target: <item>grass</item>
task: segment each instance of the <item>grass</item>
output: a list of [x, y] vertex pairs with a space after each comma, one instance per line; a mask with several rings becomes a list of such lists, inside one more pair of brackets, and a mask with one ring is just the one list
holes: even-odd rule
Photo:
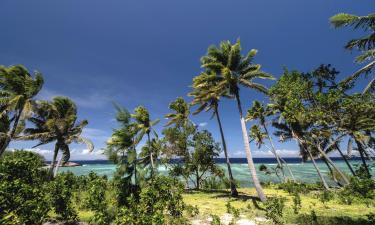
[[[318, 196], [319, 192], [315, 191], [305, 194], [301, 194], [301, 202], [302, 207], [298, 215], [293, 212], [293, 196], [282, 190], [272, 187], [263, 189], [268, 197], [278, 196], [286, 198], [286, 206], [284, 210], [284, 218], [287, 224], [302, 224], [301, 220], [311, 215], [312, 208], [314, 210], [319, 220], [327, 221], [318, 224], [349, 224], [368, 224], [361, 221], [367, 218], [366, 215], [375, 214], [375, 200], [371, 200], [369, 208], [364, 202], [354, 202], [350, 205], [342, 204], [337, 197], [325, 203], [321, 202]], [[240, 216], [252, 219], [256, 217], [265, 217], [265, 211], [262, 204], [256, 200], [256, 192], [254, 188], [239, 188], [239, 197], [235, 198], [230, 197], [228, 190], [206, 191], [188, 191], [183, 194], [184, 202], [192, 206], [197, 206], [199, 210], [199, 215], [195, 218], [207, 219], [211, 214], [221, 216], [227, 212], [226, 204], [229, 202], [235, 208], [240, 210]], [[79, 217], [81, 221], [89, 221], [94, 212], [89, 211], [79, 210]]]
[[[283, 197], [287, 199], [284, 211], [284, 217], [287, 224], [298, 224], [298, 220], [301, 215], [310, 215], [313, 208], [318, 217], [325, 218], [343, 218], [348, 217], [352, 220], [356, 220], [366, 218], [366, 214], [375, 213], [375, 208], [359, 202], [355, 202], [350, 205], [346, 205], [340, 202], [338, 198], [335, 198], [328, 202], [323, 204], [318, 197], [319, 192], [312, 192], [308, 194], [301, 195], [301, 202], [302, 207], [299, 214], [295, 214], [293, 208], [293, 197], [285, 191], [274, 188], [266, 188], [264, 191], [268, 197]], [[249, 218], [253, 218], [259, 216], [264, 217], [265, 213], [262, 204], [255, 201], [256, 191], [252, 188], [243, 188], [239, 190], [239, 198], [233, 198], [229, 196], [229, 192], [223, 191], [198, 192], [194, 191], [184, 194], [184, 199], [185, 203], [198, 207], [201, 215], [209, 215], [214, 214], [220, 216], [227, 212], [226, 203], [230, 202], [233, 207], [241, 210], [241, 214]], [[373, 201], [369, 204], [375, 205], [375, 201]]]

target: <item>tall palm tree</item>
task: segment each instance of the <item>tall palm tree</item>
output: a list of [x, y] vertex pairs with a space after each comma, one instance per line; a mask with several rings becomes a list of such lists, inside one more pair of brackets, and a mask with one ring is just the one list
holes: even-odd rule
[[203, 73], [193, 79], [193, 91], [189, 95], [194, 97], [193, 101], [192, 101], [191, 105], [195, 105], [200, 104], [199, 108], [192, 114], [197, 114], [203, 111], [203, 110], [207, 112], [213, 109], [213, 117], [216, 117], [219, 127], [224, 153], [226, 160], [231, 190], [231, 196], [235, 197], [238, 196], [238, 192], [236, 188], [231, 168], [230, 160], [228, 156], [227, 147], [222, 126], [218, 107], [221, 96], [226, 96], [225, 90], [221, 90], [216, 88], [216, 84], [215, 82], [216, 78], [216, 74], [211, 74]]
[[253, 81], [255, 78], [266, 79], [273, 79], [272, 75], [266, 73], [260, 70], [261, 66], [258, 64], [253, 64], [252, 61], [258, 50], [253, 49], [245, 56], [241, 56], [241, 48], [239, 40], [233, 45], [228, 41], [221, 42], [220, 47], [213, 46], [209, 47], [208, 50], [207, 55], [202, 57], [201, 60], [202, 67], [206, 69], [209, 72], [214, 72], [218, 74], [217, 79], [217, 88], [227, 90], [229, 94], [234, 96], [237, 102], [237, 106], [239, 112], [243, 138], [247, 159], [253, 182], [261, 201], [265, 201], [266, 197], [263, 192], [262, 188], [257, 175], [250, 148], [248, 135], [241, 104], [240, 97], [240, 86], [246, 87], [263, 93], [267, 93], [267, 89], [262, 85]]
[[246, 121], [253, 120], [259, 120], [259, 123], [263, 128], [271, 146], [271, 151], [275, 157], [280, 168], [282, 172], [283, 177], [285, 182], [286, 180], [285, 174], [284, 170], [283, 165], [285, 163], [286, 166], [293, 180], [294, 180], [294, 176], [292, 172], [284, 159], [281, 158], [279, 154], [278, 154], [274, 145], [273, 142], [272, 138], [268, 131], [266, 123], [266, 117], [272, 115], [272, 111], [271, 107], [265, 107], [258, 101], [253, 101], [253, 106], [249, 109], [248, 110], [246, 117], [245, 116]]
[[0, 157], [8, 146], [11, 140], [15, 137], [21, 126], [23, 120], [29, 116], [32, 110], [34, 102], [33, 98], [38, 94], [42, 87], [44, 82], [42, 75], [38, 72], [34, 72], [35, 79], [23, 65], [16, 65], [8, 67], [0, 66], [0, 120], [4, 117], [8, 117], [9, 129], [3, 136], [3, 141], [0, 142]]
[[39, 140], [39, 143], [32, 148], [50, 143], [55, 142], [55, 145], [53, 157], [51, 164], [51, 173], [56, 168], [56, 172], [59, 165], [56, 165], [56, 159], [59, 151], [62, 151], [61, 165], [65, 164], [70, 158], [70, 150], [69, 146], [72, 142], [77, 143], [84, 143], [91, 152], [94, 148], [94, 147], [91, 141], [81, 136], [84, 127], [88, 124], [87, 119], [77, 123], [77, 109], [75, 104], [69, 98], [60, 96], [58, 97], [54, 97], [51, 102], [45, 101], [38, 102], [34, 112], [34, 116], [28, 120], [35, 126], [32, 128], [28, 128], [24, 130], [24, 135], [17, 138], [21, 140]]
[[[135, 119], [135, 125], [136, 129], [138, 132], [137, 136], [135, 139], [135, 144], [139, 143], [143, 138], [143, 137], [146, 133], [147, 137], [147, 141], [149, 149], [149, 150], [153, 149], [151, 147], [151, 141], [150, 134], [152, 131], [155, 137], [159, 136], [158, 135], [153, 128], [160, 120], [159, 119], [152, 121], [150, 120], [150, 116], [148, 111], [145, 107], [141, 106], [139, 106], [134, 110], [135, 112], [130, 116]], [[151, 170], [151, 174], [153, 174], [155, 167], [155, 165], [152, 150], [148, 153], [150, 154]]]
[[[373, 68], [375, 65], [375, 14], [370, 14], [366, 16], [360, 16], [349, 14], [344, 13], [340, 13], [331, 17], [330, 20], [331, 24], [336, 28], [347, 27], [353, 27], [353, 29], [361, 29], [364, 31], [369, 33], [362, 37], [350, 40], [346, 45], [345, 48], [352, 51], [354, 49], [359, 51], [362, 53], [354, 59], [357, 63], [361, 63], [368, 62], [366, 65], [347, 78], [342, 82], [345, 84], [350, 83], [357, 79], [360, 75], [364, 74], [367, 75], [371, 73]], [[375, 87], [375, 78], [374, 76], [364, 90], [363, 93], [374, 91]]]

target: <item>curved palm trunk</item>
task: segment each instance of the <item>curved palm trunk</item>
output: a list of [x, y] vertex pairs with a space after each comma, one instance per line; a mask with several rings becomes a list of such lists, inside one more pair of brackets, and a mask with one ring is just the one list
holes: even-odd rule
[[287, 168], [290, 175], [293, 181], [297, 181], [296, 180], [292, 171], [287, 162], [282, 158], [279, 159], [283, 162], [284, 165], [285, 163], [286, 168]]
[[153, 177], [154, 171], [154, 163], [153, 156], [151, 148], [150, 134], [148, 132], [147, 134], [148, 142], [148, 146], [150, 153], [148, 154], [150, 154], [151, 170], [151, 174]]
[[335, 170], [338, 172], [343, 179], [346, 184], [346, 185], [350, 183], [348, 179], [345, 175], [334, 163], [328, 156], [321, 148], [318, 144], [317, 148], [320, 153], [321, 153], [325, 160], [327, 160], [328, 163], [331, 164], [331, 165], [334, 169]]
[[324, 157], [319, 158], [325, 163], [331, 175], [333, 180], [337, 185], [342, 186], [338, 180], [337, 180], [333, 170], [330, 165]]
[[265, 124], [262, 124], [263, 127], [265, 131], [271, 145], [272, 153], [273, 153], [282, 172], [283, 182], [286, 182], [287, 181], [284, 170], [281, 160], [281, 158], [277, 153], [271, 137], [270, 136], [267, 128]]
[[366, 171], [368, 177], [371, 178], [370, 170], [369, 169], [365, 159], [363, 146], [362, 145], [355, 137], [353, 137], [357, 145], [359, 153], [360, 153], [360, 158], [361, 156], [362, 163]]
[[310, 151], [308, 149], [304, 148], [306, 152], [307, 151], [309, 155], [309, 156], [312, 161], [315, 168], [321, 181], [322, 181], [323, 185], [326, 190], [329, 190], [329, 187], [322, 174], [316, 163], [314, 158]]
[[23, 108], [21, 108], [17, 114], [15, 116], [15, 120], [13, 124], [12, 130], [8, 134], [5, 139], [3, 144], [0, 148], [0, 158], [2, 154], [3, 154], [10, 143], [12, 139], [13, 138], [14, 138], [15, 133], [17, 129], [19, 121], [23, 111]]
[[247, 130], [245, 122], [243, 115], [242, 108], [239, 96], [239, 93], [236, 93], [236, 98], [239, 112], [243, 138], [246, 154], [248, 165], [252, 178], [255, 188], [257, 192], [258, 196], [262, 202], [266, 202], [266, 197], [264, 193], [261, 185], [258, 178], [252, 156], [250, 148]]
[[347, 159], [343, 153], [338, 145], [336, 145], [336, 148], [341, 156], [344, 160], [346, 164], [351, 172], [353, 176], [357, 176], [356, 175], [352, 167]]
[[305, 152], [307, 152], [312, 162], [314, 167], [316, 170], [319, 177], [322, 182], [325, 189], [328, 190], [329, 190], [329, 187], [322, 174], [316, 163], [314, 158], [312, 154], [309, 149], [305, 147], [302, 140], [298, 137], [292, 129], [292, 134], [294, 139], [295, 138], [300, 146], [302, 147]]
[[232, 172], [231, 167], [230, 160], [228, 156], [226, 143], [222, 126], [219, 113], [218, 108], [216, 105], [214, 109], [219, 127], [220, 133], [221, 136], [224, 153], [226, 160], [227, 167], [229, 176], [231, 192], [231, 196], [236, 197], [238, 196], [238, 192], [236, 188]]

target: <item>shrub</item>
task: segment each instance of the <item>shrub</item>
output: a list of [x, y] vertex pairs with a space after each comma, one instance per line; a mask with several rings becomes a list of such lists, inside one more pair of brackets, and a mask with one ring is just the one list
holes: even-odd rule
[[107, 181], [106, 177], [101, 177], [92, 172], [88, 176], [87, 193], [86, 197], [84, 201], [86, 208], [91, 209], [95, 213], [94, 217], [90, 220], [90, 224], [97, 225], [105, 225], [110, 223], [111, 218], [108, 212], [108, 205], [106, 199]]
[[221, 225], [221, 221], [219, 216], [215, 215], [212, 214], [211, 217], [212, 218], [211, 225]]
[[295, 214], [298, 214], [302, 206], [301, 205], [301, 198], [299, 193], [297, 192], [296, 191], [293, 195], [293, 209]]
[[301, 193], [306, 194], [314, 190], [318, 190], [321, 186], [317, 184], [295, 183], [297, 182], [290, 181], [288, 181], [284, 183], [278, 185], [279, 188], [291, 194], [298, 192], [296, 193]]
[[334, 196], [332, 192], [325, 190], [324, 191], [320, 193], [319, 197], [320, 201], [324, 204], [328, 202], [333, 199]]
[[42, 168], [44, 164], [42, 158], [37, 154], [27, 151], [16, 151], [12, 153], [8, 153], [0, 159], [0, 202], [0, 224], [15, 224], [19, 225], [24, 224], [40, 224], [47, 216], [49, 209], [49, 207], [46, 196], [46, 183], [48, 179], [48, 172]]
[[164, 224], [184, 224], [184, 220], [182, 216], [183, 210], [186, 208], [182, 198], [183, 185], [177, 181], [171, 178], [162, 176], [156, 176], [141, 190], [138, 200], [132, 196], [128, 197], [129, 206], [120, 208], [115, 223], [119, 225], [126, 224], [142, 225], [151, 224], [159, 225]]
[[77, 220], [77, 213], [72, 204], [73, 191], [72, 187], [76, 186], [76, 178], [73, 173], [69, 172], [63, 173], [57, 175], [54, 180], [49, 183], [49, 197], [51, 205], [57, 215], [59, 219], [70, 222]]
[[225, 206], [226, 206], [227, 212], [227, 213], [232, 214], [234, 218], [239, 218], [240, 214], [240, 210], [238, 209], [237, 209], [230, 204], [230, 202], [227, 202]]
[[199, 210], [197, 206], [196, 205], [194, 206], [190, 205], [186, 205], [185, 208], [185, 209], [187, 213], [190, 217], [194, 217], [198, 215], [199, 215]]
[[284, 208], [286, 199], [284, 198], [272, 197], [274, 198], [268, 198], [266, 202], [264, 203], [266, 211], [266, 218], [267, 218], [271, 220], [276, 224], [284, 224], [283, 213]]

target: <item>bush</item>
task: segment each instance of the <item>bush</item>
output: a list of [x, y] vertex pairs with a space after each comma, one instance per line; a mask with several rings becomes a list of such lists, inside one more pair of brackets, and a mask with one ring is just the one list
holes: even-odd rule
[[87, 190], [87, 194], [84, 200], [84, 204], [86, 208], [91, 209], [95, 213], [94, 217], [90, 220], [90, 224], [95, 225], [105, 225], [110, 223], [111, 218], [108, 212], [108, 205], [106, 199], [106, 191], [108, 186], [106, 177], [101, 177], [92, 172], [88, 176]]
[[18, 224], [16, 225], [40, 224], [45, 219], [50, 208], [49, 207], [46, 196], [46, 183], [48, 180], [48, 171], [42, 168], [44, 165], [42, 158], [37, 154], [27, 151], [17, 151], [4, 155], [0, 160], [0, 212], [0, 224]]
[[219, 216], [215, 215], [212, 214], [211, 217], [212, 218], [211, 225], [221, 225], [221, 221]]
[[266, 218], [267, 218], [271, 220], [276, 224], [284, 224], [283, 213], [284, 208], [286, 199], [284, 198], [272, 197], [274, 198], [268, 198], [266, 202], [264, 203], [266, 211]]
[[227, 202], [225, 206], [226, 206], [227, 212], [228, 213], [233, 215], [233, 217], [237, 219], [237, 217], [238, 219], [240, 215], [240, 211], [241, 210], [237, 209], [230, 204], [230, 202]]
[[73, 194], [73, 188], [76, 184], [76, 178], [73, 173], [70, 172], [66, 173], [62, 173], [57, 175], [54, 180], [49, 183], [49, 197], [51, 205], [55, 212], [58, 216], [58, 219], [69, 222], [73, 222], [77, 220], [77, 213], [72, 204]]
[[306, 194], [314, 190], [319, 190], [321, 186], [322, 185], [314, 184], [298, 183], [291, 181], [287, 181], [287, 182], [279, 184], [278, 187], [283, 190], [289, 193], [290, 194], [297, 193], [301, 193]]
[[299, 193], [297, 192], [293, 194], [293, 209], [295, 214], [298, 214], [302, 206], [301, 205], [301, 198]]
[[162, 176], [158, 176], [154, 178], [142, 189], [138, 200], [131, 196], [128, 199], [128, 207], [121, 207], [114, 223], [119, 225], [126, 224], [140, 225], [153, 224], [157, 225], [168, 224], [185, 224], [182, 214], [186, 204], [183, 203], [182, 195], [183, 185], [177, 181], [171, 178]]

